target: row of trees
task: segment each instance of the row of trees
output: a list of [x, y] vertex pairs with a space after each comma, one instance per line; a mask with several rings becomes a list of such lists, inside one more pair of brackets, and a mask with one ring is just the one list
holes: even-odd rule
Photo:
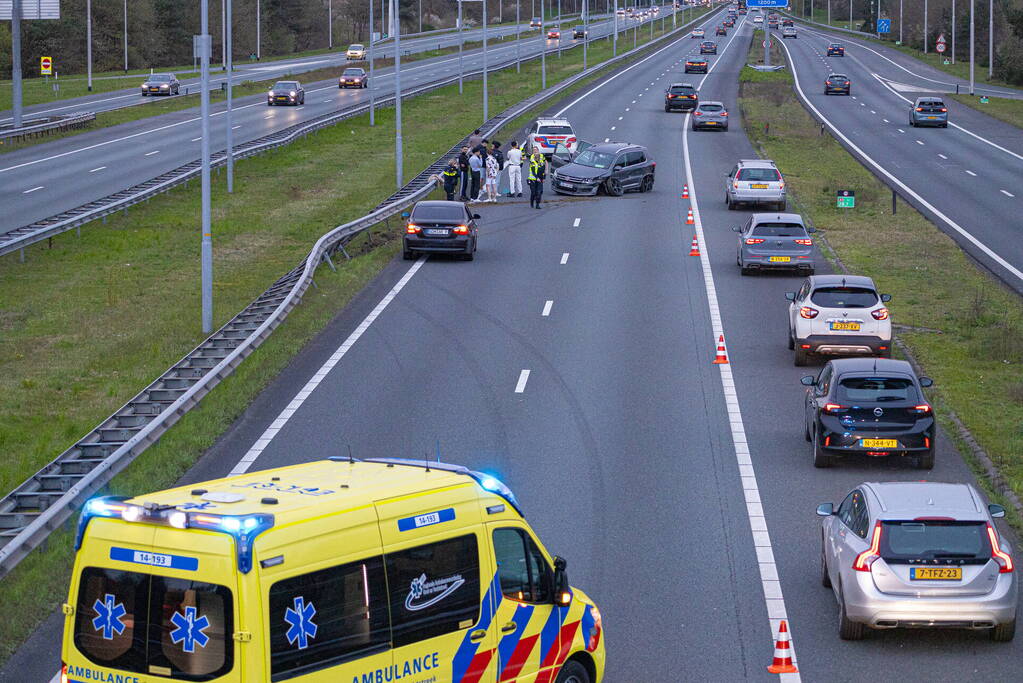
[[[232, 0], [234, 58], [244, 60], [257, 52], [256, 5], [259, 1], [260, 25], [260, 51], [262, 58], [328, 48], [330, 41], [328, 26], [332, 25], [334, 46], [338, 49], [368, 39], [369, 1], [374, 1], [374, 31], [386, 33], [381, 17], [382, 0]], [[192, 37], [200, 31], [200, 0], [128, 0], [128, 65], [132, 70], [192, 64]], [[59, 74], [83, 73], [86, 68], [86, 0], [62, 0], [60, 21], [22, 21], [22, 60], [24, 76], [37, 76], [38, 56], [51, 55]], [[125, 0], [92, 0], [93, 68], [96, 72], [123, 69], [124, 63], [123, 45]], [[457, 4], [454, 0], [399, 0], [399, 14], [403, 33], [419, 31], [421, 10], [423, 30], [456, 26]], [[488, 0], [488, 21], [515, 19], [515, 1], [521, 2], [520, 13], [525, 22], [539, 6], [539, 0]], [[221, 56], [222, 15], [221, 0], [209, 0], [209, 24], [214, 43], [214, 60]], [[10, 22], [1, 22], [0, 27], [0, 78], [10, 78], [11, 66]], [[463, 12], [467, 25], [481, 22], [482, 2], [465, 2]], [[563, 12], [578, 12], [583, 0], [562, 0]], [[594, 0], [602, 12], [608, 0]], [[328, 6], [334, 19], [328, 23]]]

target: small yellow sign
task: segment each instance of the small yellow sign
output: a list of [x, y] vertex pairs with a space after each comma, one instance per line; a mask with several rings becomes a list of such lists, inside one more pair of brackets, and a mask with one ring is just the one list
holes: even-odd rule
[[40, 75], [52, 75], [52, 58], [48, 56], [42, 56], [40, 59]]

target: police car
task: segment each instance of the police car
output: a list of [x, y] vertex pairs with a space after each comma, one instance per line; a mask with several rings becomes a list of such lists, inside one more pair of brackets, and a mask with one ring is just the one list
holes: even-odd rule
[[578, 139], [569, 120], [562, 118], [543, 118], [537, 120], [531, 127], [527, 136], [527, 148], [540, 152], [549, 158], [555, 152], [559, 145], [563, 145], [570, 152], [575, 152], [578, 143]]
[[77, 526], [75, 563], [64, 618], [61, 681], [209, 681], [237, 683], [259, 681], [439, 681], [461, 683], [504, 680], [599, 683], [604, 676], [605, 656], [602, 618], [594, 602], [567, 581], [565, 560], [549, 554], [523, 516], [514, 494], [495, 477], [445, 463], [389, 459], [356, 460], [340, 457], [202, 483], [133, 498], [100, 497], [87, 502]]

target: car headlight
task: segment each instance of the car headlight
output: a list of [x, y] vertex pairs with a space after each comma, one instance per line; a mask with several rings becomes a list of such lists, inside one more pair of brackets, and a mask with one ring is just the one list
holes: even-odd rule
[[169, 85], [165, 84], [163, 84], [159, 87], [162, 89], [168, 89], [169, 87]]
[[296, 95], [296, 91], [290, 91], [289, 95], [292, 97], [295, 97]]
[[272, 90], [268, 92], [268, 97], [272, 98], [276, 94]]

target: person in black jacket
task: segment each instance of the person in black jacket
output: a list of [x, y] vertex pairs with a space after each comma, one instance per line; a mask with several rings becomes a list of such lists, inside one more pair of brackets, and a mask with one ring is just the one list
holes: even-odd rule
[[469, 187], [470, 172], [469, 155], [470, 148], [464, 145], [458, 158], [458, 168], [461, 176], [460, 181], [461, 195], [460, 193], [459, 201], [468, 202], [469, 198], [466, 194]]
[[497, 141], [493, 141], [491, 144], [492, 148], [491, 153], [496, 159], [498, 163], [499, 170], [503, 170], [505, 162], [505, 157], [504, 153], [501, 149], [501, 143]]
[[453, 201], [456, 189], [458, 185], [459, 177], [460, 173], [458, 160], [454, 158], [449, 160], [449, 165], [442, 173], [443, 184], [447, 201]]

